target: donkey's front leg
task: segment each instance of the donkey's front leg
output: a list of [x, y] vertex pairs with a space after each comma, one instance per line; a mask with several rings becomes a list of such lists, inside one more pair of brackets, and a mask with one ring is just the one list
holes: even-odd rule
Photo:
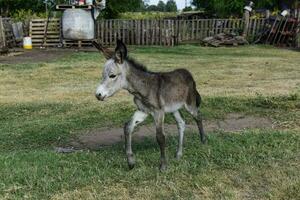
[[183, 120], [179, 111], [175, 111], [173, 114], [177, 123], [179, 135], [178, 146], [176, 156], [177, 159], [180, 159], [181, 158], [183, 153], [182, 154], [183, 150], [183, 140], [184, 136], [185, 124], [184, 120]]
[[148, 114], [145, 113], [141, 111], [136, 111], [133, 116], [131, 120], [125, 124], [124, 128], [125, 142], [125, 147], [127, 158], [128, 165], [131, 170], [134, 167], [135, 163], [134, 155], [133, 155], [131, 142], [132, 138], [132, 134], [134, 130], [135, 126], [144, 121], [148, 115]]
[[164, 131], [164, 113], [163, 111], [159, 111], [159, 112], [154, 113], [154, 117], [156, 128], [156, 135], [157, 141], [160, 147], [161, 154], [160, 163], [160, 170], [163, 171], [167, 169], [167, 162], [166, 153], [165, 149], [166, 145]]

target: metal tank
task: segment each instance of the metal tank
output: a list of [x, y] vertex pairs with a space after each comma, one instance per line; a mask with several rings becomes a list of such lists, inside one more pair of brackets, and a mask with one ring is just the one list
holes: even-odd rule
[[62, 29], [64, 39], [81, 40], [91, 40], [95, 38], [95, 31], [94, 26], [95, 28], [94, 20], [91, 13], [91, 10], [75, 9], [66, 9], [63, 14], [62, 19]]

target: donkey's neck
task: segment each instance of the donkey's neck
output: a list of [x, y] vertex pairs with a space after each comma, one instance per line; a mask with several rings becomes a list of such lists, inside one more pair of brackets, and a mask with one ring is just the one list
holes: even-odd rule
[[127, 82], [127, 86], [126, 88], [130, 93], [139, 98], [146, 98], [149, 94], [151, 87], [152, 84], [155, 84], [155, 73], [148, 71], [145, 67], [141, 66], [137, 66], [133, 65], [136, 63], [127, 62], [127, 73], [126, 78]]

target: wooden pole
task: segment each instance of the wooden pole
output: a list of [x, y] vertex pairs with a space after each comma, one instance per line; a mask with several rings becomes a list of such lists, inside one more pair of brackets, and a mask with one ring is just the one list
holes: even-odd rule
[[[286, 26], [288, 22], [288, 18], [286, 18], [283, 26], [281, 30], [278, 31], [280, 31], [278, 40], [277, 41], [277, 45], [280, 45], [281, 43], [282, 38], [286, 32]], [[275, 40], [274, 43], [276, 42]]]
[[244, 11], [244, 25], [243, 34], [242, 36], [246, 38], [247, 37], [248, 29], [249, 31], [250, 16], [250, 11], [246, 9]]
[[2, 17], [0, 15], [0, 48], [6, 47], [6, 42], [5, 29], [3, 23]]

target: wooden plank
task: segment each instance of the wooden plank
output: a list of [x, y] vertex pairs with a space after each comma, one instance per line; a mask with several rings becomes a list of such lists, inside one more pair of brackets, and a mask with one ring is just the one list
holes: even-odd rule
[[161, 45], [165, 45], [165, 31], [166, 27], [165, 24], [165, 20], [162, 20], [162, 30], [161, 41]]
[[[47, 34], [52, 35], [50, 34], [55, 35], [59, 35], [60, 31], [47, 31]], [[44, 33], [44, 31], [36, 31], [32, 32], [32, 35], [40, 35]]]
[[159, 39], [160, 33], [160, 20], [157, 20], [156, 22], [156, 26], [154, 38], [154, 43], [155, 45], [159, 45], [160, 41], [160, 37]]
[[169, 46], [170, 46], [170, 33], [169, 20], [167, 20], [165, 21], [166, 25], [166, 37], [165, 41], [166, 39], [166, 44], [164, 45]]
[[0, 15], [0, 48], [6, 47], [6, 39], [4, 29], [3, 23], [3, 19]]
[[252, 27], [252, 36], [256, 36], [255, 35], [257, 28], [257, 21], [259, 20], [255, 19], [254, 19]]
[[130, 44], [133, 45], [134, 45], [134, 40], [135, 36], [134, 33], [135, 35], [134, 29], [135, 31], [134, 25], [135, 27], [135, 20], [131, 20], [130, 31], [131, 40]]
[[235, 31], [233, 25], [234, 27], [234, 20], [229, 20], [229, 25], [228, 23], [229, 31], [230, 33]]
[[166, 40], [167, 44], [165, 45], [170, 46], [172, 45], [170, 44], [171, 40], [170, 37], [171, 39], [171, 33], [170, 20], [167, 20], [166, 22], [167, 26], [166, 35]]
[[[44, 38], [44, 36], [42, 35], [32, 35], [31, 38], [33, 39]], [[47, 35], [47, 38], [58, 38], [59, 40], [60, 36], [58, 35]]]
[[117, 37], [119, 36], [117, 35], [120, 30], [120, 26], [119, 28], [120, 24], [119, 25], [120, 21], [121, 20], [113, 20], [113, 43], [110, 45], [114, 46], [114, 44], [116, 44], [118, 38]]
[[130, 28], [130, 20], [126, 20], [125, 24], [123, 24], [124, 29], [123, 30], [124, 35], [126, 39], [125, 38], [126, 44], [130, 44], [130, 30], [129, 32]]
[[141, 20], [136, 20], [136, 45], [140, 45], [140, 41], [142, 40], [140, 40], [141, 34], [140, 30], [141, 26]]
[[73, 9], [81, 9], [90, 10], [94, 7], [91, 5], [68, 5], [65, 4], [61, 5], [56, 5], [56, 10], [60, 10]]
[[119, 36], [125, 44], [128, 44], [127, 33], [126, 35], [127, 29], [127, 20], [119, 20], [119, 30], [120, 36]]
[[[36, 19], [31, 19], [31, 20], [33, 23], [38, 22], [44, 22], [48, 20], [45, 18], [34, 18]], [[50, 18], [49, 20], [50, 22], [53, 21], [60, 21], [60, 18]]]
[[142, 38], [141, 42], [141, 45], [144, 45], [145, 35], [144, 26], [145, 28], [145, 20], [141, 20], [142, 24], [141, 22], [141, 32], [142, 30], [141, 35], [142, 33], [141, 40]]
[[138, 45], [138, 22], [139, 24], [138, 20], [135, 20], [135, 32], [134, 30], [135, 34], [135, 45]]
[[145, 45], [145, 25], [146, 27], [145, 23], [145, 19], [142, 20], [142, 24], [141, 29], [142, 33], [141, 40], [142, 38], [141, 45]]
[[158, 38], [158, 45], [162, 45], [162, 30], [163, 24], [162, 20], [159, 20], [159, 25], [158, 36], [157, 40]]
[[149, 31], [148, 36], [148, 45], [152, 45], [152, 41], [153, 31], [154, 27], [152, 26], [153, 24], [152, 25], [153, 20], [148, 20], [148, 33]]
[[103, 35], [104, 33], [104, 22], [105, 21], [101, 20], [97, 23], [100, 23], [100, 31], [98, 36], [98, 40], [101, 41], [101, 44], [104, 44], [104, 39], [103, 41], [104, 37]]
[[[42, 26], [48, 21], [44, 21], [40, 22], [32, 22], [32, 26], [35, 26], [33, 27], [38, 26]], [[58, 21], [49, 21], [49, 24], [53, 25], [60, 24], [60, 20]]]
[[145, 44], [148, 45], [149, 45], [149, 39], [150, 41], [149, 34], [150, 32], [149, 21], [147, 18], [145, 24], [146, 22], [145, 26], [146, 24], [146, 30], [145, 28], [146, 32], [145, 35], [146, 39]]
[[[47, 42], [58, 42], [61, 40], [57, 39], [47, 39]], [[32, 42], [42, 42], [45, 40], [43, 39], [32, 39]]]
[[108, 24], [108, 20], [105, 20], [104, 23], [105, 28], [103, 29], [104, 33], [104, 37], [103, 40], [104, 40], [103, 44], [106, 45], [108, 44], [108, 38], [109, 36], [108, 31], [109, 27]]

